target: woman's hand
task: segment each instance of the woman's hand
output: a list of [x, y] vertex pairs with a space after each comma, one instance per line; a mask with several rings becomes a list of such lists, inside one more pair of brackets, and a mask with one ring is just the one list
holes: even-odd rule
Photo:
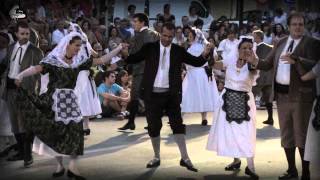
[[18, 79], [15, 79], [15, 84], [18, 88], [19, 87], [21, 86], [22, 80]]

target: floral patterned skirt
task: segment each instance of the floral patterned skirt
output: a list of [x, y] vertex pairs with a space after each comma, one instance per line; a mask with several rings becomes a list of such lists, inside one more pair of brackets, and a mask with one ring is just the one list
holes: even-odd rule
[[59, 122], [55, 121], [55, 115], [52, 109], [53, 100], [52, 98], [52, 94], [48, 93], [43, 94], [39, 96], [29, 93], [23, 89], [19, 89], [19, 96], [18, 101], [20, 101], [19, 105], [21, 109], [24, 120], [24, 125], [27, 131], [33, 132], [40, 140], [55, 151], [60, 154], [71, 155], [83, 155], [84, 144], [83, 129], [82, 120], [78, 123], [72, 121], [68, 124], [64, 124], [63, 122]]

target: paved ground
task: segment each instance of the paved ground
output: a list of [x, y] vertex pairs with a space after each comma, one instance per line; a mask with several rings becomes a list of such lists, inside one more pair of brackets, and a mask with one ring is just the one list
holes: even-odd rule
[[[178, 165], [180, 159], [178, 150], [172, 137], [170, 128], [166, 123], [168, 118], [164, 118], [164, 125], [162, 130], [161, 159], [161, 166], [156, 169], [146, 169], [145, 166], [148, 161], [153, 155], [150, 141], [146, 132], [143, 128], [146, 124], [144, 116], [137, 119], [137, 130], [129, 132], [120, 132], [116, 130], [126, 122], [107, 119], [95, 120], [91, 122], [92, 135], [85, 139], [85, 155], [79, 161], [79, 168], [84, 176], [88, 179], [94, 179], [117, 180], [121, 179], [132, 180], [142, 180], [146, 179], [159, 180], [205, 180], [234, 179], [239, 180], [244, 179], [248, 179], [244, 174], [244, 169], [246, 165], [245, 159], [242, 160], [242, 166], [240, 171], [232, 173], [224, 171], [224, 167], [233, 159], [223, 157], [219, 157], [205, 149], [208, 133], [210, 126], [204, 127], [200, 125], [200, 114], [189, 114], [185, 116], [185, 124], [187, 124], [187, 144], [190, 157], [194, 164], [200, 171], [197, 173], [190, 172]], [[261, 123], [266, 119], [267, 115], [265, 111], [258, 111], [257, 126], [257, 133], [256, 156], [255, 160], [257, 172], [261, 178], [266, 180], [277, 179], [277, 176], [285, 171], [287, 167], [284, 153], [280, 146], [278, 119], [274, 111], [275, 126], [265, 126]], [[35, 162], [32, 167], [27, 169], [22, 167], [22, 162], [8, 162], [0, 158], [0, 180], [24, 180], [29, 179], [36, 180], [51, 179], [51, 174], [55, 169], [55, 162], [52, 158], [34, 155]], [[209, 117], [210, 125], [212, 120], [212, 113]], [[297, 161], [299, 168], [301, 161]], [[58, 179], [66, 179], [66, 176]], [[68, 164], [66, 159], [65, 164]]]

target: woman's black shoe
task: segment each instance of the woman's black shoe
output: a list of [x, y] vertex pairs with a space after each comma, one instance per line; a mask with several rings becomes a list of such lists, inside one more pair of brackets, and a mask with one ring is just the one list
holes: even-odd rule
[[74, 178], [76, 180], [87, 180], [83, 177], [75, 174], [71, 171], [69, 169], [67, 172], [67, 176], [70, 178]]
[[259, 179], [259, 176], [255, 173], [251, 171], [247, 166], [245, 169], [245, 174], [250, 176], [252, 179], [257, 180]]
[[233, 171], [239, 169], [241, 166], [241, 161], [237, 162], [239, 163], [234, 163], [225, 167], [225, 171]]
[[64, 168], [58, 172], [54, 172], [52, 175], [53, 178], [55, 178], [63, 176], [65, 172], [65, 169]]
[[207, 126], [208, 122], [207, 120], [202, 120], [201, 126], [202, 125], [203, 126]]
[[90, 135], [91, 131], [90, 129], [85, 129], [84, 131], [83, 129], [84, 136], [86, 136]]

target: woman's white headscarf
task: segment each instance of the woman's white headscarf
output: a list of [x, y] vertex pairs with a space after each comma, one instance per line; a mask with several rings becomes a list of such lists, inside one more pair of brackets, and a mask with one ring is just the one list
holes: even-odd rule
[[75, 68], [87, 61], [90, 57], [90, 52], [88, 49], [85, 41], [82, 41], [82, 45], [78, 53], [73, 58], [73, 63], [69, 65], [64, 60], [64, 58], [66, 54], [67, 46], [73, 38], [77, 36], [83, 39], [83, 37], [80, 33], [76, 32], [70, 32], [69, 34], [62, 38], [56, 47], [39, 63], [45, 63], [60, 67], [69, 68]]
[[204, 46], [206, 46], [208, 43], [209, 45], [209, 43], [205, 37], [202, 31], [199, 29], [195, 27], [192, 27], [192, 30], [194, 30], [196, 34], [195, 41], [196, 42], [202, 44]]

